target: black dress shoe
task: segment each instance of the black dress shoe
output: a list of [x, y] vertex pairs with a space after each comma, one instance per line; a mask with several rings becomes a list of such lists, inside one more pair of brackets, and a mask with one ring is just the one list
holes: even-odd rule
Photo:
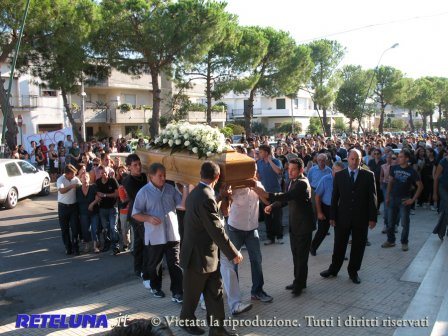
[[284, 288], [287, 290], [293, 290], [294, 288], [294, 284], [289, 284], [291, 285], [288, 285]]
[[292, 293], [294, 297], [300, 296], [302, 294], [302, 290], [304, 289], [301, 288], [296, 288], [292, 290]]
[[312, 256], [316, 256], [316, 250], [311, 248], [310, 248], [310, 253]]
[[209, 334], [209, 336], [238, 336], [238, 333], [237, 333], [233, 331], [228, 331], [223, 327], [210, 327]]
[[329, 270], [322, 271], [320, 274], [322, 277], [327, 278], [331, 276], [337, 277], [336, 276], [338, 275], [336, 274], [328, 269]]
[[351, 273], [353, 274], [349, 274], [349, 276], [353, 283], [358, 284], [362, 283], [361, 282], [361, 280], [357, 273]]
[[366, 246], [371, 246], [371, 244], [368, 240], [366, 243]]
[[73, 253], [71, 249], [69, 250], [70, 249], [66, 249], [65, 252], [66, 255], [71, 255]]
[[182, 329], [188, 333], [192, 335], [201, 335], [205, 333], [205, 331], [204, 329], [197, 326], [181, 326], [181, 330]]

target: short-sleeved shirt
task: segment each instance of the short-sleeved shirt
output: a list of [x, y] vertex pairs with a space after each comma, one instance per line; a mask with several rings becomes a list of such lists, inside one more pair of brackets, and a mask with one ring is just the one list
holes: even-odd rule
[[320, 169], [318, 165], [314, 165], [309, 171], [307, 175], [310, 185], [313, 189], [316, 189], [321, 178], [325, 176], [326, 175], [331, 175], [332, 171], [332, 169], [327, 166], [325, 166], [323, 170]]
[[[98, 179], [96, 182], [97, 191], [104, 194], [109, 194], [115, 192], [119, 187], [118, 183], [115, 178], [108, 178], [107, 182], [103, 183], [101, 179]], [[118, 198], [108, 197], [103, 197], [100, 203], [100, 208], [105, 209], [110, 209], [114, 207], [116, 203], [117, 199]]]
[[390, 167], [390, 175], [393, 179], [391, 194], [394, 197], [402, 199], [405, 198], [409, 198], [411, 195], [411, 190], [414, 184], [418, 181], [420, 181], [420, 178], [417, 172], [410, 166], [403, 168], [399, 165]]
[[56, 183], [58, 191], [58, 202], [61, 203], [68, 205], [75, 204], [76, 202], [76, 189], [72, 189], [67, 192], [63, 194], [59, 191], [59, 189], [68, 187], [69, 186], [74, 184], [79, 185], [81, 184], [80, 180], [76, 177], [73, 177], [70, 181], [66, 178], [64, 174], [58, 178]]
[[180, 236], [176, 211], [176, 207], [180, 205], [182, 200], [182, 195], [171, 185], [166, 183], [161, 190], [156, 187], [149, 181], [137, 194], [133, 206], [132, 215], [139, 214], [139, 213], [146, 214], [159, 218], [162, 222], [160, 225], [154, 225], [148, 222], [144, 222], [145, 232], [145, 238], [144, 236], [145, 245], [155, 245], [166, 244], [167, 242], [180, 241]]
[[317, 189], [316, 187], [315, 193], [320, 196], [321, 200], [325, 205], [329, 206], [331, 205], [331, 201], [333, 189], [333, 178], [332, 174], [330, 174], [322, 177], [318, 184]]
[[[270, 163], [260, 159], [256, 162], [258, 174], [260, 178], [260, 181], [267, 192], [281, 192], [281, 175], [277, 174], [272, 168]], [[273, 158], [272, 159], [275, 165], [282, 169], [282, 165], [280, 160]]]

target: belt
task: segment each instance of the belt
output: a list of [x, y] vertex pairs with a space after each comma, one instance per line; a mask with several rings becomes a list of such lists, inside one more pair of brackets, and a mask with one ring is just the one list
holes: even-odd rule
[[77, 205], [77, 203], [71, 204], [63, 204], [65, 203], [58, 202], [59, 205], [66, 207], [72, 207]]

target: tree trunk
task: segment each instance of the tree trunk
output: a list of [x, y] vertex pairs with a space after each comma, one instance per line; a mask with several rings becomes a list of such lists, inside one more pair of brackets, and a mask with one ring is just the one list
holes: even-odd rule
[[385, 109], [385, 105], [381, 102], [380, 118], [379, 127], [379, 133], [382, 134], [383, 134], [384, 128], [384, 119]]
[[250, 92], [248, 102], [247, 109], [244, 113], [245, 119], [245, 125], [246, 139], [251, 136], [252, 132], [251, 128], [253, 113], [254, 102], [254, 98], [256, 90], [256, 88], [253, 88]]
[[438, 131], [441, 132], [442, 122], [442, 104], [439, 104], [438, 107], [439, 116], [438, 117]]
[[331, 124], [329, 123], [328, 122], [327, 112], [326, 107], [323, 107], [322, 112], [323, 112], [322, 119], [324, 135], [327, 137], [331, 137]]
[[63, 101], [63, 104], [65, 108], [67, 116], [72, 126], [73, 134], [75, 138], [76, 138], [78, 142], [84, 141], [80, 132], [79, 131], [79, 127], [76, 123], [73, 116], [70, 105], [69, 106], [67, 93], [65, 90], [61, 89], [61, 93]]
[[153, 140], [159, 133], [160, 127], [160, 107], [161, 97], [160, 99], [161, 92], [158, 81], [159, 71], [156, 67], [150, 67], [150, 71], [153, 91], [153, 102], [152, 121], [150, 127], [150, 135]]
[[[7, 91], [5, 90], [4, 85], [5, 81], [0, 78], [0, 107], [2, 111], [2, 117], [4, 118], [6, 111], [8, 111], [6, 119], [6, 128], [5, 137], [6, 143], [11, 150], [17, 145], [17, 139], [18, 129], [17, 124], [14, 117], [14, 114], [10, 105], [10, 102], [7, 95]], [[5, 122], [5, 119], [2, 120]]]
[[208, 125], [211, 125], [212, 117], [211, 119], [212, 105], [212, 96], [211, 92], [212, 88], [211, 71], [211, 67], [210, 58], [208, 58], [207, 67], [206, 87], [207, 106], [206, 117], [206, 121]]
[[429, 119], [431, 132], [434, 132], [433, 117], [433, 115], [432, 110], [429, 115]]
[[427, 129], [427, 116], [425, 114], [421, 114], [422, 118], [422, 124], [423, 122], [422, 126], [425, 133]]
[[411, 131], [414, 132], [415, 130], [414, 122], [413, 121], [412, 111], [413, 110], [409, 109], [409, 123]]

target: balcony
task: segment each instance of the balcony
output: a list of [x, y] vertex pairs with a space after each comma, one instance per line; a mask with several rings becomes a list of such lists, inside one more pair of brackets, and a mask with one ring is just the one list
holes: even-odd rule
[[[275, 117], [292, 117], [291, 110], [289, 109], [270, 109], [254, 108], [253, 115], [254, 118]], [[318, 116], [316, 111], [311, 109], [293, 109], [294, 117], [307, 117]], [[244, 109], [232, 109], [229, 115], [229, 119], [240, 118], [244, 118]]]
[[148, 123], [148, 119], [152, 118], [152, 109], [132, 109], [126, 112], [122, 111], [119, 109], [113, 108], [111, 110], [112, 122], [119, 124], [133, 124], [137, 123], [140, 124], [144, 124]]
[[40, 97], [37, 95], [22, 95], [18, 96], [14, 96], [10, 97], [10, 104], [12, 108], [35, 108], [41, 105], [40, 102]]
[[[105, 108], [101, 109], [86, 109], [84, 115], [85, 123], [109, 123], [110, 121], [111, 112], [108, 109]], [[82, 111], [78, 110], [73, 112], [73, 116], [76, 122], [81, 122], [81, 112]]]
[[[189, 122], [194, 123], [205, 123], [206, 121], [206, 112], [198, 111], [190, 111], [185, 119]], [[212, 112], [211, 115], [211, 120], [214, 122], [225, 122], [226, 120], [226, 112]]]

